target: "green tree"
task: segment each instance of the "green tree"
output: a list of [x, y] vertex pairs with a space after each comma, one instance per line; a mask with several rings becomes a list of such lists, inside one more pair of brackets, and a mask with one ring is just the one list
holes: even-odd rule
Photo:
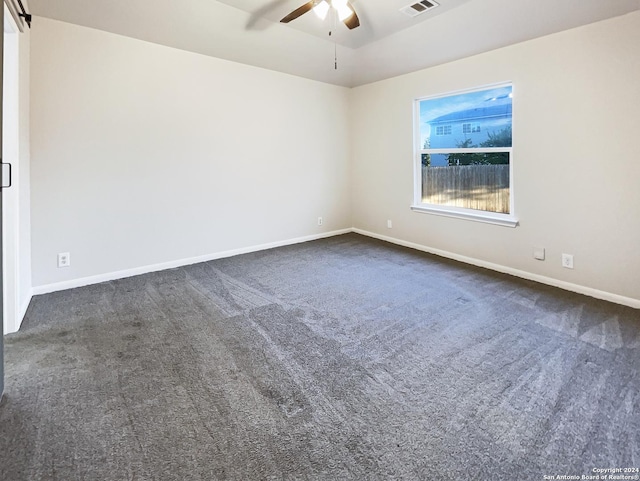
[[488, 139], [480, 144], [481, 147], [511, 147], [512, 143], [512, 128], [510, 125], [497, 132], [488, 133]]
[[[509, 152], [490, 152], [488, 153], [451, 153], [446, 156], [448, 166], [457, 165], [486, 165], [509, 164]], [[488, 133], [488, 138], [478, 146], [471, 143], [471, 139], [466, 139], [456, 144], [457, 148], [474, 148], [481, 147], [483, 148], [508, 147], [512, 146], [512, 129], [510, 125], [497, 132]]]
[[[467, 165], [476, 165], [483, 164], [484, 154], [478, 153], [449, 153], [446, 158], [448, 166]], [[471, 143], [471, 139], [465, 139], [465, 140], [456, 144], [456, 148], [474, 148], [478, 146]]]

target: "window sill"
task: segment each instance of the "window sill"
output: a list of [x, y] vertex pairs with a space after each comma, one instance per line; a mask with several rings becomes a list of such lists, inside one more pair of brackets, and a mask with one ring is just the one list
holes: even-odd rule
[[514, 228], [518, 225], [518, 221], [513, 215], [486, 212], [482, 211], [473, 211], [465, 209], [460, 209], [419, 204], [417, 205], [411, 205], [411, 210], [422, 213], [432, 214], [468, 220], [487, 223], [497, 225]]

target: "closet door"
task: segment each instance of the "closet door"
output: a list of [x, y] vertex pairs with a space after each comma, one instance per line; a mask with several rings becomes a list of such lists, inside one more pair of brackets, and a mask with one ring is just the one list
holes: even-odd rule
[[[2, 329], [0, 332], [0, 399], [4, 391], [4, 348], [3, 343], [4, 327], [3, 312], [4, 308], [3, 297], [3, 277], [2, 255], [0, 255], [0, 326]], [[2, 74], [4, 43], [4, 34], [0, 36], [0, 80], [4, 78]], [[2, 238], [2, 195], [0, 195], [0, 253], [3, 253]], [[0, 115], [0, 156], [2, 151], [2, 115]], [[7, 181], [4, 177], [4, 169], [0, 169], [0, 175], [1, 185], [5, 185]], [[4, 26], [4, 5], [0, 10], [0, 25]], [[0, 81], [0, 112], [2, 111], [2, 95], [3, 81]]]

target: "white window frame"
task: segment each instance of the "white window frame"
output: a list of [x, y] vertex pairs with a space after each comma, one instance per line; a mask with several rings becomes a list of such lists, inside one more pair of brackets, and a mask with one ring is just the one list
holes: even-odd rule
[[[414, 196], [413, 203], [410, 207], [414, 212], [432, 214], [510, 227], [515, 227], [519, 224], [515, 212], [515, 203], [513, 169], [513, 147], [507, 148], [478, 148], [462, 149], [458, 148], [448, 149], [424, 149], [420, 143], [421, 139], [420, 124], [420, 101], [446, 97], [496, 88], [509, 86], [513, 88], [512, 82], [503, 82], [498, 84], [486, 85], [481, 87], [422, 97], [414, 99], [414, 154], [413, 158], [414, 170]], [[459, 207], [425, 203], [422, 202], [422, 154], [476, 153], [489, 153], [492, 152], [509, 152], [509, 214], [484, 211]], [[513, 120], [512, 116], [512, 133], [513, 131]]]

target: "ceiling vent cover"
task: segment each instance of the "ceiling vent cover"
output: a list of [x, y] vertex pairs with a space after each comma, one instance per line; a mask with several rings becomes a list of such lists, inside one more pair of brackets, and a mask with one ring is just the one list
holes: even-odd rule
[[423, 13], [440, 5], [432, 0], [422, 0], [419, 2], [410, 4], [400, 9], [400, 13], [401, 12], [411, 17], [414, 17]]

